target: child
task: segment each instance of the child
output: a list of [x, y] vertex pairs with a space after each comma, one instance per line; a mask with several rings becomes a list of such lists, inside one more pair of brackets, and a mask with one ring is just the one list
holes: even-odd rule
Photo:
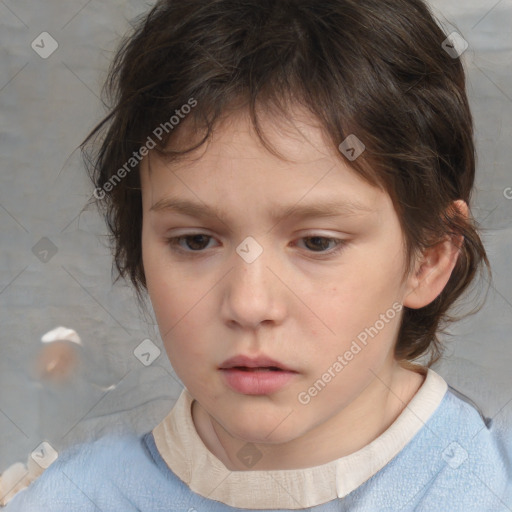
[[[111, 113], [88, 138], [109, 127], [94, 162], [95, 197], [104, 209], [115, 243], [115, 262], [121, 276], [130, 277], [141, 300], [148, 291], [169, 359], [185, 387], [169, 415], [145, 436], [110, 436], [72, 448], [8, 504], [7, 511], [226, 511], [230, 510], [401, 511], [512, 511], [512, 440], [510, 434], [499, 430], [430, 368], [443, 352], [437, 335], [450, 318], [447, 313], [488, 261], [469, 209], [475, 169], [472, 123], [459, 54], [460, 39], [447, 38], [421, 0], [169, 0], [158, 2], [115, 57], [108, 83], [116, 103]], [[429, 355], [426, 365], [416, 361]]]

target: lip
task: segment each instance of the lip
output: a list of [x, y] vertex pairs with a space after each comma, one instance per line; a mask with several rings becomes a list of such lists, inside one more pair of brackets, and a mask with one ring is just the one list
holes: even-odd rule
[[282, 370], [277, 371], [265, 370], [241, 370], [236, 368], [220, 369], [225, 382], [233, 391], [247, 395], [267, 395], [275, 392], [285, 387], [298, 373], [294, 372]]
[[222, 370], [236, 367], [257, 368], [264, 368], [275, 367], [285, 371], [293, 372], [295, 371], [280, 362], [263, 355], [252, 357], [244, 355], [238, 355], [224, 361], [218, 368]]
[[[243, 355], [239, 355], [225, 361], [219, 368], [226, 384], [234, 391], [242, 394], [251, 395], [265, 395], [273, 393], [281, 389], [291, 381], [298, 372], [290, 369], [281, 363], [266, 356], [251, 357]], [[269, 370], [270, 366], [279, 370]]]

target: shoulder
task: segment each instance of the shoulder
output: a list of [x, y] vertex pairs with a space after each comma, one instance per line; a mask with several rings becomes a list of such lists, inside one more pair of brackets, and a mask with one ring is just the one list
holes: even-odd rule
[[371, 509], [372, 500], [378, 500], [382, 510], [401, 510], [405, 512], [423, 512], [435, 510], [449, 510], [453, 512], [510, 512], [512, 503], [512, 429], [498, 424], [483, 415], [472, 401], [452, 388], [448, 387], [434, 411], [427, 419], [417, 418], [422, 428], [389, 464], [349, 497], [357, 506], [354, 511]]
[[486, 417], [472, 400], [450, 386], [438, 409], [424, 427], [430, 438], [430, 445], [424, 449], [432, 466], [432, 472], [428, 475], [431, 479], [425, 489], [421, 504], [427, 510], [429, 506], [438, 505], [440, 497], [455, 510], [501, 511], [510, 509], [503, 507], [512, 505], [512, 427], [498, 424], [494, 419]]
[[56, 461], [36, 480], [28, 488], [21, 491], [6, 506], [6, 512], [62, 512], [72, 510], [91, 511], [104, 510], [137, 510], [128, 506], [126, 492], [129, 485], [135, 482], [140, 485], [141, 475], [149, 477], [154, 465], [143, 441], [144, 436], [125, 434], [119, 436], [109, 435], [94, 441], [75, 445], [60, 453]]
[[508, 425], [498, 422], [496, 417], [492, 418], [485, 416], [478, 406], [470, 398], [450, 386], [439, 408], [439, 414], [437, 420], [432, 423], [447, 436], [456, 439], [472, 450], [495, 459], [499, 455], [499, 459], [510, 459], [512, 455], [512, 425]]

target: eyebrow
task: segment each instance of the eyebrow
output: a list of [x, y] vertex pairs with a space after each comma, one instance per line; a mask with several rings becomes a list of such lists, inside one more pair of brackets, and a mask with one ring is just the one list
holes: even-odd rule
[[[325, 201], [318, 203], [299, 205], [294, 205], [274, 207], [270, 212], [269, 216], [272, 221], [280, 221], [289, 216], [303, 220], [309, 218], [319, 218], [361, 215], [367, 213], [374, 213], [374, 209], [356, 200], [352, 200], [348, 202], [342, 202], [338, 201]], [[197, 218], [207, 218], [216, 217], [222, 220], [226, 217], [224, 212], [216, 207], [177, 198], [168, 197], [160, 200], [150, 208], [150, 211], [157, 212], [174, 212]]]

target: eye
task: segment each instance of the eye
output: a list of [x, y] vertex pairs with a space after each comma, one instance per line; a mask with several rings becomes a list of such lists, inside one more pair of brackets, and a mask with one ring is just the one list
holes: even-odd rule
[[[190, 253], [199, 252], [203, 252], [203, 250], [208, 244], [209, 239], [214, 238], [205, 234], [198, 233], [196, 234], [188, 234], [177, 237], [168, 238], [167, 242], [173, 251], [180, 252]], [[180, 241], [185, 241], [185, 244], [189, 250], [185, 249], [180, 245]]]
[[[173, 252], [188, 254], [191, 256], [200, 255], [207, 248], [209, 243], [213, 238], [212, 236], [200, 233], [191, 233], [180, 236], [168, 238], [167, 242]], [[305, 245], [310, 253], [316, 253], [320, 256], [327, 256], [332, 255], [342, 250], [346, 242], [345, 240], [320, 236], [301, 237], [300, 241], [306, 241]], [[330, 244], [334, 244], [330, 251], [328, 248]]]
[[[305, 245], [308, 249], [313, 248], [314, 249], [308, 252], [318, 253], [321, 255], [330, 255], [338, 252], [342, 250], [346, 241], [334, 238], [330, 238], [321, 236], [310, 236], [300, 239], [306, 241]], [[334, 244], [334, 246], [331, 250], [327, 250], [330, 244]]]

